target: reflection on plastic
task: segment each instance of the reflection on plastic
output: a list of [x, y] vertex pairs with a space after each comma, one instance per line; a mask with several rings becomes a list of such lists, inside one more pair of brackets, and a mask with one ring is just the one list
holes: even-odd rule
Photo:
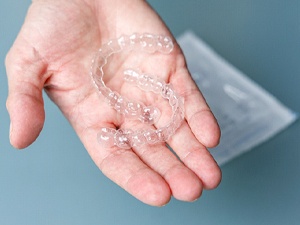
[[188, 67], [195, 81], [201, 90], [218, 121], [222, 131], [221, 141], [219, 146], [210, 150], [220, 166], [228, 161], [268, 139], [292, 123], [297, 118], [296, 114], [284, 106], [272, 96], [223, 59], [191, 32], [185, 32], [178, 40], [187, 60]]

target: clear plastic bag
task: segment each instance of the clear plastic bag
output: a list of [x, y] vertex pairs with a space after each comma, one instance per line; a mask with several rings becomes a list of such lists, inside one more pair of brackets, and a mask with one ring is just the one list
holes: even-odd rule
[[191, 32], [186, 32], [177, 39], [185, 55], [189, 69], [195, 81], [205, 97], [209, 105], [216, 117], [221, 128], [222, 134], [221, 141], [219, 146], [210, 150], [220, 166], [244, 152], [248, 151], [254, 147], [270, 138], [296, 120], [297, 115], [283, 105], [271, 95], [223, 59], [218, 55], [200, 39]]

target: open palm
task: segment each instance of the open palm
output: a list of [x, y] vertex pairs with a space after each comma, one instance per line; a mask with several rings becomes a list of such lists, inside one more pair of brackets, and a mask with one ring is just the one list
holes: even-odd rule
[[[221, 177], [220, 170], [206, 148], [215, 146], [218, 142], [220, 134], [218, 126], [211, 112], [189, 74], [179, 46], [175, 44], [174, 51], [168, 55], [155, 54], [151, 56], [142, 56], [134, 60], [132, 54], [125, 58], [115, 58], [105, 67], [108, 75], [104, 78], [108, 86], [129, 98], [142, 101], [146, 104], [159, 105], [160, 110], [171, 113], [168, 104], [164, 104], [163, 100], [137, 89], [133, 92], [132, 86], [123, 82], [121, 76], [121, 70], [127, 66], [138, 63], [140, 69], [171, 83], [176, 91], [185, 99], [185, 120], [182, 125], [168, 141], [174, 152], [170, 151], [165, 144], [147, 145], [129, 150], [115, 148], [105, 148], [98, 144], [96, 137], [100, 127], [123, 127], [130, 128], [147, 126], [133, 121], [127, 121], [116, 114], [97, 93], [91, 81], [89, 71], [93, 55], [102, 44], [109, 39], [118, 37], [123, 34], [142, 33], [149, 33], [171, 35], [159, 16], [143, 0], [66, 0], [62, 1], [54, 0], [37, 0], [32, 3], [25, 22], [19, 35], [7, 56], [6, 64], [9, 84], [9, 94], [7, 105], [11, 120], [11, 129], [10, 138], [12, 145], [18, 148], [25, 148], [35, 140], [41, 131], [45, 119], [42, 93], [43, 87], [51, 99], [55, 102], [74, 128], [93, 160], [103, 173], [134, 196], [147, 204], [156, 205], [162, 205], [167, 203], [172, 195], [178, 199], [191, 202], [200, 196], [203, 188], [210, 189], [214, 188], [219, 184]], [[155, 126], [162, 126], [169, 120], [166, 115]]]

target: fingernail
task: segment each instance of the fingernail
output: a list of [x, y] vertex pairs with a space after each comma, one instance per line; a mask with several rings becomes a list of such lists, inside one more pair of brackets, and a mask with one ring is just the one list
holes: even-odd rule
[[10, 123], [10, 126], [9, 137], [11, 141], [11, 137], [13, 129], [12, 123]]
[[192, 202], [191, 200], [192, 203], [198, 201], [199, 198], [194, 199]]

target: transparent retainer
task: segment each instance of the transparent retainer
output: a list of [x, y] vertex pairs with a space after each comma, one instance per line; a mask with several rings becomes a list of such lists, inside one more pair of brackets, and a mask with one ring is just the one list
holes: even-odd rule
[[[112, 39], [102, 46], [97, 53], [92, 63], [91, 74], [94, 84], [100, 94], [104, 96], [109, 105], [126, 118], [135, 119], [147, 124], [153, 124], [158, 121], [161, 114], [160, 110], [154, 106], [146, 106], [139, 102], [132, 101], [122, 96], [117, 92], [112, 90], [106, 86], [103, 80], [104, 73], [103, 68], [107, 63], [108, 58], [113, 54], [123, 51], [142, 51], [151, 54], [157, 52], [164, 54], [168, 54], [172, 51], [174, 46], [171, 38], [162, 35], [144, 34], [133, 34], [129, 36], [124, 35], [116, 39]], [[162, 96], [162, 98], [167, 99], [172, 109], [172, 116], [170, 122], [164, 127], [156, 129], [146, 129], [134, 131], [130, 129], [121, 129], [117, 130], [112, 128], [101, 128], [97, 137], [99, 143], [106, 147], [117, 146], [126, 149], [139, 146], [146, 144], [154, 144], [160, 142], [166, 142], [175, 132], [180, 126], [184, 118], [184, 105], [183, 98], [176, 93], [171, 85], [156, 77], [146, 74], [141, 74], [133, 69], [125, 69], [123, 79], [127, 82], [138, 87], [144, 91], [149, 91]]]

